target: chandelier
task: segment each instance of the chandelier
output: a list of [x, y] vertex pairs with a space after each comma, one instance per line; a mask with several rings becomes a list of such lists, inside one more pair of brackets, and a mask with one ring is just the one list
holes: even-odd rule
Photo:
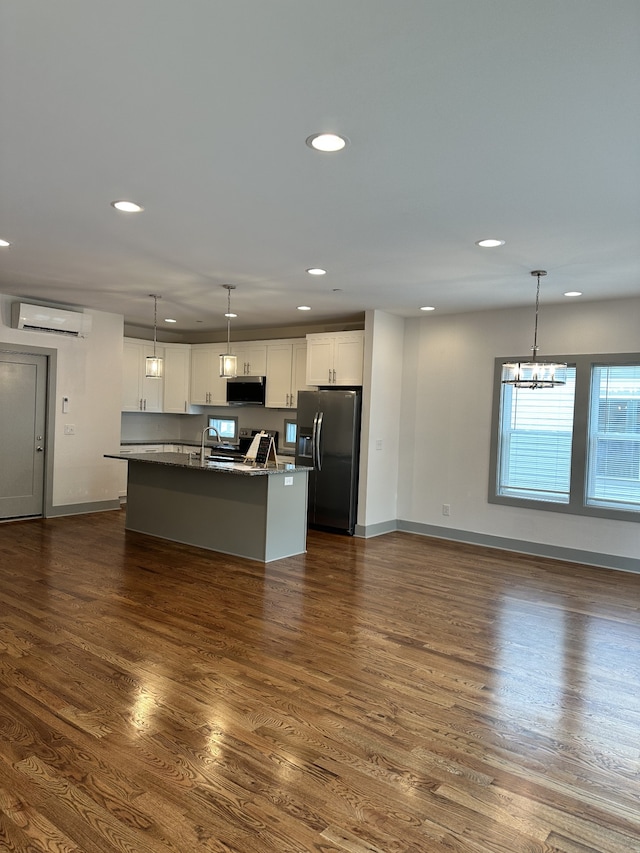
[[513, 362], [502, 363], [502, 383], [511, 385], [515, 387], [532, 389], [541, 388], [549, 388], [566, 384], [567, 363], [546, 362], [538, 360], [538, 345], [537, 340], [540, 284], [540, 278], [547, 275], [546, 270], [532, 270], [531, 275], [537, 277], [534, 332], [531, 361]]
[[230, 301], [231, 291], [235, 289], [235, 285], [226, 284], [221, 286], [227, 290], [227, 311], [225, 315], [227, 319], [227, 349], [226, 353], [220, 354], [220, 378], [233, 378], [237, 376], [237, 357], [230, 352], [230, 321], [232, 317], [238, 316], [231, 312]]
[[157, 321], [157, 300], [163, 297], [153, 294], [149, 294], [154, 300], [154, 327], [153, 356], [147, 356], [145, 359], [145, 378], [161, 378], [163, 373], [163, 359], [156, 355]]

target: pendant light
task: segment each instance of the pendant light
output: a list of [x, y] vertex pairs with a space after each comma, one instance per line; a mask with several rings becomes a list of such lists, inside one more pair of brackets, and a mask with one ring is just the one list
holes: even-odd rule
[[147, 356], [145, 360], [145, 378], [161, 378], [163, 373], [163, 358], [156, 356], [157, 328], [157, 300], [163, 297], [153, 294], [148, 295], [154, 299], [154, 337], [153, 356]]
[[538, 322], [540, 278], [547, 275], [546, 270], [532, 270], [531, 275], [537, 278], [534, 334], [532, 350], [533, 359], [528, 362], [511, 362], [502, 364], [502, 384], [511, 384], [515, 387], [532, 389], [541, 388], [549, 388], [566, 384], [567, 363], [546, 362], [538, 361], [538, 348], [537, 340]]
[[220, 355], [220, 378], [235, 378], [237, 375], [237, 357], [230, 352], [230, 319], [238, 315], [231, 313], [230, 301], [231, 291], [235, 289], [235, 285], [227, 284], [222, 285], [227, 291], [227, 311], [225, 315], [227, 319], [227, 348], [226, 352]]

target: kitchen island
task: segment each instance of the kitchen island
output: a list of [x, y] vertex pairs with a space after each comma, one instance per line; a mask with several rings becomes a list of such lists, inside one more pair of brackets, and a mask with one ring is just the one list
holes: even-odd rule
[[286, 463], [264, 468], [236, 462], [207, 461], [203, 464], [189, 454], [166, 452], [148, 454], [105, 454], [109, 458], [122, 459], [128, 462], [126, 529], [174, 541], [264, 562], [268, 562], [306, 552], [308, 468]]

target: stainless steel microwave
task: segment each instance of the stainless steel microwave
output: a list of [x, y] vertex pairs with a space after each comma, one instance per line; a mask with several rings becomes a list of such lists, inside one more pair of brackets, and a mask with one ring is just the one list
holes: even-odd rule
[[231, 405], [265, 405], [266, 378], [263, 376], [241, 376], [227, 380], [227, 403]]

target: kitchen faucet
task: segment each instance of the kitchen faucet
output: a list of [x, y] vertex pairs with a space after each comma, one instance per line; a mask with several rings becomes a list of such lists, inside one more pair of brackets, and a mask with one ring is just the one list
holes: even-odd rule
[[219, 433], [216, 427], [208, 426], [203, 429], [202, 434], [201, 440], [200, 463], [203, 466], [205, 462], [205, 434], [208, 432], [214, 432], [216, 436], [219, 444], [221, 442], [221, 438]]

